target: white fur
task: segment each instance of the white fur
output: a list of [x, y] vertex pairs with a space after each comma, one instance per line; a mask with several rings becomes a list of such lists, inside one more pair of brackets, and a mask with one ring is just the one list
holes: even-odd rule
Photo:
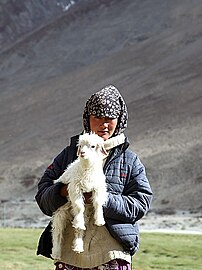
[[[74, 251], [79, 253], [84, 251], [83, 244], [83, 237], [85, 228], [85, 205], [83, 193], [88, 192], [92, 192], [92, 202], [94, 210], [94, 225], [101, 226], [105, 224], [102, 207], [106, 199], [106, 187], [105, 176], [103, 172], [103, 159], [107, 154], [104, 148], [104, 140], [95, 134], [84, 134], [79, 136], [78, 151], [78, 158], [71, 164], [67, 168], [61, 177], [54, 182], [60, 182], [68, 184], [68, 199], [71, 204], [71, 208], [73, 216], [72, 225], [75, 229], [75, 235], [72, 247]], [[66, 220], [71, 218], [68, 203], [67, 203], [55, 212], [53, 218], [53, 254], [57, 254], [61, 244], [64, 231], [64, 227], [66, 223]]]

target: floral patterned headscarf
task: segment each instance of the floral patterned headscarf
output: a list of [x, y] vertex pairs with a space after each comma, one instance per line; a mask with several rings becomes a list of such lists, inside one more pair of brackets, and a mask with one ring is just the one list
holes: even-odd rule
[[90, 126], [89, 119], [90, 115], [95, 115], [93, 116], [100, 117], [117, 118], [118, 120], [116, 128], [114, 133], [113, 136], [115, 136], [124, 132], [124, 131], [127, 126], [128, 114], [126, 105], [123, 98], [118, 90], [115, 86], [111, 85], [109, 85], [94, 94], [87, 100], [83, 115], [83, 124], [85, 132], [89, 133], [90, 131]]

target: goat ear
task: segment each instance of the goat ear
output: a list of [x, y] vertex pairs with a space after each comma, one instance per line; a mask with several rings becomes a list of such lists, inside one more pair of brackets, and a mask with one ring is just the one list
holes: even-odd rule
[[107, 155], [107, 152], [105, 148], [103, 147], [105, 146], [101, 146], [101, 153], [105, 155]]
[[80, 147], [78, 146], [77, 152], [77, 156], [81, 155], [80, 154]]

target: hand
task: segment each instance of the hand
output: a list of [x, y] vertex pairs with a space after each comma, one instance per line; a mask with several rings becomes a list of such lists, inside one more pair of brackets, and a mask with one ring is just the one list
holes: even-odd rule
[[83, 194], [83, 195], [85, 199], [85, 203], [87, 204], [91, 204], [92, 202], [92, 192], [87, 192]]
[[67, 197], [68, 196], [67, 185], [68, 184], [64, 184], [60, 190], [60, 195], [63, 197]]

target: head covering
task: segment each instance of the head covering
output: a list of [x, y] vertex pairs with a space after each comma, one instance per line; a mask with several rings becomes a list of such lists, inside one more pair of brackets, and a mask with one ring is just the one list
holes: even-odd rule
[[113, 136], [123, 133], [123, 132], [127, 126], [127, 121], [128, 117], [127, 108], [124, 100], [120, 93], [116, 87], [112, 85], [108, 85], [110, 86], [106, 86], [102, 89], [91, 96], [87, 101], [84, 109], [83, 118], [83, 124], [85, 132], [90, 132], [90, 126], [89, 119], [90, 115], [95, 115], [93, 116], [100, 117], [117, 118], [118, 120], [116, 128], [114, 133]]

